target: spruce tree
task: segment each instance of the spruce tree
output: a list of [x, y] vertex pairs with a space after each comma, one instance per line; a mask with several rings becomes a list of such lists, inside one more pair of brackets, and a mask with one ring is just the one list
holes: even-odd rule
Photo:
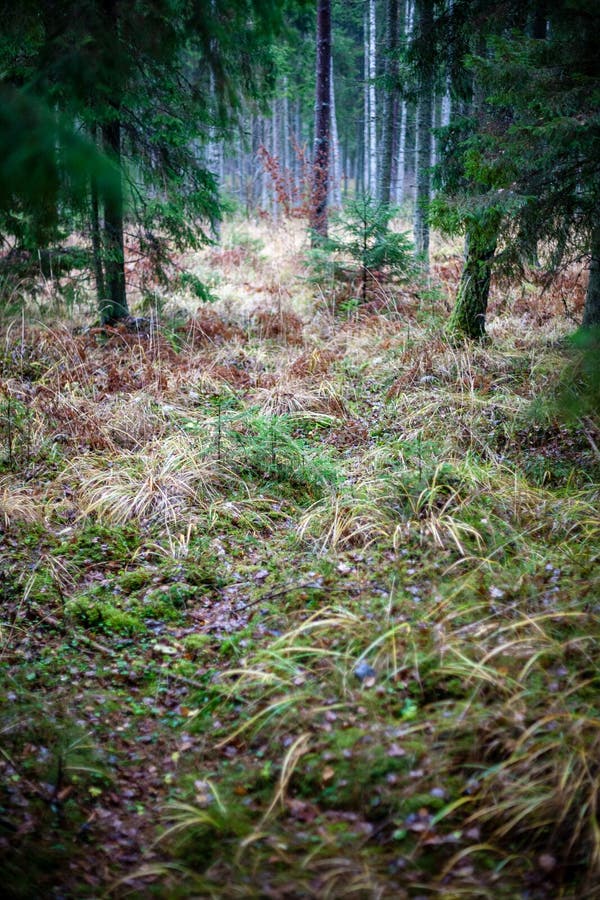
[[[225, 0], [215, 5], [177, 0], [141, 0], [136, 5], [117, 0], [29, 0], [16, 12], [12, 3], [0, 3], [5, 35], [0, 39], [1, 87], [18, 103], [42, 110], [46, 122], [56, 117], [69, 145], [84, 145], [70, 135], [87, 131], [88, 143], [81, 172], [58, 152], [52, 136], [33, 147], [43, 185], [36, 198], [19, 179], [1, 206], [3, 232], [21, 238], [22, 206], [29, 206], [31, 224], [27, 230], [33, 242], [49, 244], [87, 219], [91, 224], [93, 263], [102, 319], [111, 322], [127, 314], [124, 268], [124, 230], [131, 231], [142, 253], [153, 262], [157, 277], [166, 277], [170, 251], [208, 240], [207, 226], [219, 216], [216, 184], [195, 149], [209, 139], [213, 125], [227, 121], [243, 93], [256, 95], [271, 82], [273, 38], [283, 26], [284, 0]], [[86, 157], [107, 159], [114, 178], [98, 177]], [[23, 133], [23, 142], [11, 154], [0, 138], [0, 165], [4, 171], [27, 139]], [[72, 183], [73, 203], [58, 201]]]
[[[455, 96], [459, 98], [462, 116], [455, 114], [445, 134], [443, 155], [437, 170], [441, 192], [433, 203], [434, 221], [450, 232], [467, 234], [465, 265], [449, 329], [454, 336], [483, 337], [491, 269], [522, 277], [533, 261], [541, 263], [549, 276], [574, 261], [589, 259], [589, 284], [582, 323], [587, 327], [600, 322], [600, 239], [597, 226], [600, 219], [600, 72], [593, 11], [589, 0], [566, 0], [549, 5], [540, 2], [508, 3], [501, 9], [487, 0], [476, 0], [454, 5], [450, 19], [438, 19], [438, 35], [451, 25]], [[475, 42], [471, 37], [473, 20], [480, 24]], [[471, 78], [470, 92], [461, 70]]]

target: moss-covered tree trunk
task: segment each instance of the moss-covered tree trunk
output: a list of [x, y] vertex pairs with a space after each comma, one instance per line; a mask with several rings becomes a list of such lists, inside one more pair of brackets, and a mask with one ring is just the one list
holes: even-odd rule
[[596, 226], [592, 234], [591, 253], [591, 257], [589, 269], [589, 280], [586, 294], [582, 326], [584, 328], [600, 328], [600, 226]]
[[497, 242], [497, 230], [474, 222], [468, 227], [465, 244], [465, 259], [454, 308], [448, 323], [447, 331], [452, 337], [480, 340], [485, 336], [485, 325], [493, 261]]

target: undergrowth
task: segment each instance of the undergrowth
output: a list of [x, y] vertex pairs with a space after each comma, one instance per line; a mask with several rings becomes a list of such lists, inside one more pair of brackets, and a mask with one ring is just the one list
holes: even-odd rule
[[[249, 227], [195, 262], [214, 271], [216, 301], [208, 311], [185, 293], [144, 330], [73, 328], [57, 323], [5, 328], [0, 366], [0, 466], [2, 727], [0, 817], [1, 871], [10, 896], [68, 895], [256, 897], [593, 897], [600, 884], [598, 668], [600, 501], [599, 425], [590, 402], [563, 416], [564, 371], [589, 369], [567, 344], [556, 341], [563, 304], [545, 292], [546, 317], [527, 320], [527, 306], [498, 293], [490, 346], [453, 348], [441, 338], [441, 315], [406, 286], [391, 285], [384, 305], [363, 307], [341, 317], [293, 277], [304, 248], [293, 229], [264, 240]], [[440, 257], [434, 287], [441, 297], [459, 270]]]

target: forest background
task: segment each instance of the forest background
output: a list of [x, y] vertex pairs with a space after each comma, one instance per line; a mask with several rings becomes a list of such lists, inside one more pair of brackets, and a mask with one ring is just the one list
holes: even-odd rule
[[305, 3], [288, 0], [87, 0], [1, 4], [0, 69], [0, 599], [1, 727], [0, 864], [10, 897], [122, 895], [144, 896], [594, 897], [600, 875], [597, 689], [600, 432], [600, 83], [596, 4], [588, 0], [489, 3], [483, 0], [395, 0]]

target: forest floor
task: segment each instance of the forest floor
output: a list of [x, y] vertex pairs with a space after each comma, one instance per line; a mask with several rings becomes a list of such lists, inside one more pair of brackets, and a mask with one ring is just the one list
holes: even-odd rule
[[185, 294], [159, 303], [160, 324], [144, 319], [113, 329], [90, 328], [84, 309], [69, 320], [47, 310], [43, 323], [6, 325], [0, 351], [0, 871], [3, 895], [16, 898], [168, 897], [367, 898], [592, 898], [600, 892], [600, 721], [598, 717], [600, 568], [600, 428], [593, 409], [570, 419], [559, 397], [566, 364], [577, 382], [585, 365], [564, 339], [580, 311], [584, 287], [575, 272], [545, 291], [531, 286], [494, 287], [487, 345], [452, 347], [442, 334], [461, 264], [453, 249], [438, 243], [430, 284], [376, 286], [366, 305], [306, 276], [306, 240], [299, 224], [279, 229], [239, 224], [227, 227], [222, 244], [185, 260], [211, 286], [217, 302], [202, 307]]

